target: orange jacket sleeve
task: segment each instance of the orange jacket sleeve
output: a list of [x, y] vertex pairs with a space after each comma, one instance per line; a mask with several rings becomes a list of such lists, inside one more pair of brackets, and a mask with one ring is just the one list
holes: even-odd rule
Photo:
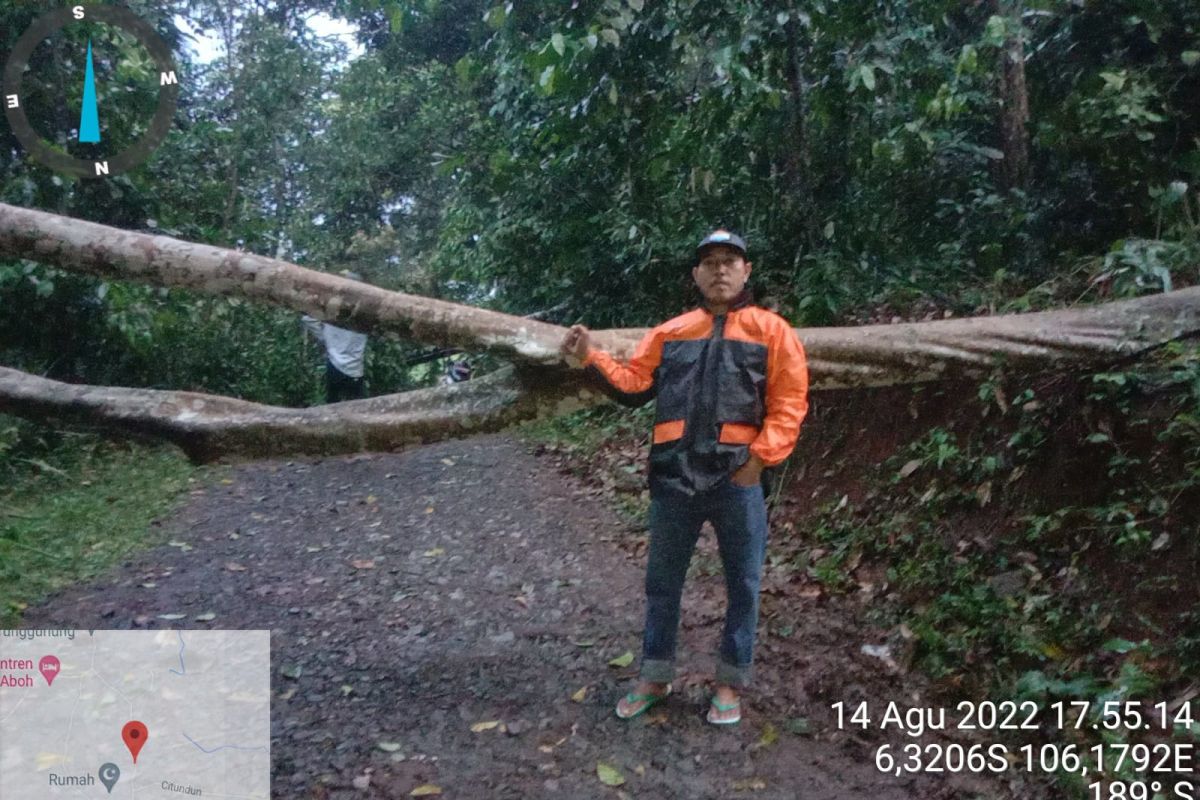
[[761, 430], [750, 446], [750, 453], [761, 459], [766, 466], [774, 466], [785, 460], [795, 447], [802, 421], [807, 414], [808, 370], [804, 348], [794, 331], [784, 321], [770, 336], [767, 369], [766, 412]]
[[635, 394], [645, 391], [653, 386], [655, 372], [661, 361], [662, 346], [663, 342], [660, 329], [656, 328], [645, 335], [639, 343], [627, 364], [622, 364], [605, 351], [597, 349], [590, 349], [584, 361], [584, 366], [594, 366], [615, 389], [628, 394]]

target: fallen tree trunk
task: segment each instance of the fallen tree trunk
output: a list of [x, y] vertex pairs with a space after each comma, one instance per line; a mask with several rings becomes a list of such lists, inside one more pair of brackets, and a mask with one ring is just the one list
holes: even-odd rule
[[176, 443], [193, 461], [396, 450], [407, 446], [502, 429], [527, 420], [567, 413], [602, 400], [601, 393], [588, 386], [582, 372], [563, 368], [536, 372], [510, 366], [482, 378], [460, 384], [301, 409], [270, 406], [227, 397], [191, 392], [64, 384], [0, 366], [0, 413], [85, 424], [124, 434], [147, 436]]
[[[566, 330], [561, 327], [531, 319], [388, 290], [261, 256], [124, 230], [0, 203], [0, 258], [26, 258], [68, 271], [267, 302], [366, 333], [393, 333], [415, 341], [495, 354], [518, 363], [549, 365], [562, 363], [557, 348]], [[978, 374], [1001, 360], [1022, 371], [1110, 362], [1200, 331], [1200, 286], [1164, 294], [1079, 309], [877, 326], [798, 329], [808, 352], [814, 389], [896, 384]], [[598, 343], [619, 354], [628, 354], [645, 331], [639, 328], [596, 332]]]
[[[1057, 369], [1081, 370], [1120, 362], [1172, 341], [1200, 334], [1200, 286], [1174, 292], [1080, 308], [1018, 314], [882, 325], [796, 329], [807, 352], [813, 390], [894, 385], [964, 377], [983, 377], [1000, 365], [1013, 372], [1042, 372]], [[628, 353], [645, 332], [638, 328], [596, 332], [606, 349]]]
[[550, 364], [561, 362], [557, 352], [563, 329], [540, 321], [384, 289], [263, 256], [120, 229], [39, 211], [0, 204], [0, 258], [24, 258], [67, 271], [109, 279], [189, 289], [208, 294], [240, 297], [281, 306], [362, 333], [390, 333], [412, 340], [493, 353], [511, 361]]
[[[60, 418], [173, 440], [197, 460], [386, 449], [500, 427], [597, 402], [603, 395], [578, 371], [566, 370], [556, 349], [566, 329], [538, 321], [387, 290], [259, 256], [133, 232], [0, 204], [0, 258], [27, 258], [73, 272], [269, 302], [363, 332], [391, 333], [427, 343], [493, 353], [512, 361], [515, 366], [465, 384], [304, 409], [279, 408], [197, 393], [68, 385], [0, 367], [0, 411], [35, 418]], [[985, 375], [1002, 364], [1009, 372], [1096, 368], [1130, 358], [1166, 342], [1200, 334], [1200, 286], [1159, 295], [1077, 309], [918, 323], [797, 330], [808, 352], [812, 390], [892, 385]], [[598, 345], [626, 356], [646, 331], [638, 328], [594, 332]]]

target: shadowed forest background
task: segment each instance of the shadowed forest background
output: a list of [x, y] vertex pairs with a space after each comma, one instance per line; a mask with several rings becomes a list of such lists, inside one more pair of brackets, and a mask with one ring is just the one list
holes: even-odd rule
[[[67, 180], [27, 159], [6, 125], [0, 131], [0, 202], [260, 254], [331, 272], [352, 268], [374, 285], [570, 324], [609, 328], [647, 327], [695, 303], [689, 271], [695, 241], [720, 224], [749, 240], [755, 295], [799, 327], [922, 320], [1071, 307], [1200, 284], [1200, 6], [1192, 0], [892, 0], [885, 2], [346, 0], [283, 2], [128, 2], [173, 46], [183, 88], [174, 130], [149, 162], [129, 174], [101, 181]], [[1194, 342], [1177, 342], [1148, 360], [1092, 375], [996, 376], [980, 385], [821, 395], [775, 500], [780, 542], [771, 562], [780, 586], [803, 580], [807, 599], [856, 595], [897, 632], [891, 654], [904, 669], [915, 664], [951, 693], [1002, 689], [1005, 697], [1194, 698], [1200, 661], [1200, 615], [1195, 577], [1200, 496], [1200, 364]], [[90, 278], [27, 262], [0, 262], [0, 364], [66, 382], [200, 391], [295, 407], [320, 402], [323, 359], [291, 313], [241, 300]], [[106, 439], [88, 430], [0, 417], [0, 580], [0, 619], [9, 621], [73, 577], [98, 574], [137, 546], [149, 523], [206, 473], [167, 448]], [[531, 433], [638, 520], [645, 501], [637, 483], [648, 419], [605, 408], [538, 425]], [[86, 39], [81, 31], [38, 48], [29, 112], [34, 128], [66, 145], [77, 111]], [[420, 343], [372, 338], [365, 369], [371, 395], [435, 384], [445, 362]], [[153, 93], [106, 105], [104, 95], [153, 72], [152, 61], [113, 56], [97, 30], [97, 75], [104, 121], [115, 138], [135, 136], [151, 115]], [[0, 53], [6, 53], [43, 8], [13, 2], [0, 7]], [[351, 23], [361, 54], [307, 24], [317, 13]], [[219, 45], [215, 59], [194, 61], [183, 22]], [[869, 419], [890, 420], [885, 431], [860, 428]]]

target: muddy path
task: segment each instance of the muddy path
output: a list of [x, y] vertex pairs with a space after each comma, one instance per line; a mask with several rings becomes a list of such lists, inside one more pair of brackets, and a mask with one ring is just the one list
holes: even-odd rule
[[[619, 519], [603, 496], [567, 476], [515, 438], [495, 435], [419, 448], [404, 453], [236, 466], [225, 478], [197, 490], [164, 526], [169, 543], [148, 550], [94, 584], [78, 586], [25, 613], [26, 627], [271, 629], [273, 797], [281, 798], [406, 798], [417, 785], [434, 784], [449, 798], [600, 797], [685, 798], [962, 798], [992, 794], [983, 786], [943, 777], [881, 775], [873, 765], [870, 740], [834, 729], [828, 705], [840, 699], [913, 700], [908, 678], [887, 676], [858, 650], [870, 637], [845, 613], [794, 595], [765, 594], [756, 690], [746, 696], [745, 720], [730, 730], [703, 722], [722, 611], [722, 585], [710, 533], [704, 536], [686, 592], [677, 694], [650, 715], [627, 723], [614, 718], [612, 706], [630, 684], [637, 666], [613, 667], [608, 662], [640, 647], [645, 532]], [[615, 789], [599, 781], [598, 762], [617, 768], [625, 782]], [[162, 621], [160, 614], [187, 614], [181, 621]]]

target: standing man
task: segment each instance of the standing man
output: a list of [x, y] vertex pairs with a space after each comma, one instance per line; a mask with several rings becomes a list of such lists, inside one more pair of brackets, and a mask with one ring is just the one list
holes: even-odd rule
[[[325, 346], [326, 354], [326, 403], [334, 403], [346, 400], [361, 399], [366, 397], [364, 375], [364, 359], [368, 336], [364, 334], [340, 328], [307, 315], [300, 319], [306, 330]], [[361, 281], [361, 274], [347, 270], [341, 273], [344, 278]]]
[[787, 321], [770, 311], [751, 305], [745, 286], [751, 272], [744, 239], [728, 230], [716, 230], [700, 242], [692, 276], [705, 300], [703, 306], [659, 325], [645, 336], [626, 365], [592, 346], [587, 328], [573, 325], [561, 348], [596, 370], [620, 393], [634, 395], [653, 390], [658, 397], [649, 462], [650, 496], [650, 546], [645, 586], [647, 606], [639, 684], [615, 707], [618, 718], [635, 718], [671, 693], [683, 581], [703, 522], [711, 521], [715, 529], [726, 581], [727, 611], [718, 651], [715, 692], [707, 715], [712, 724], [731, 724], [741, 720], [739, 693], [750, 682], [759, 603], [759, 590], [767, 538], [766, 506], [761, 480], [763, 468], [779, 464], [792, 452], [807, 408], [808, 373], [803, 347]]

